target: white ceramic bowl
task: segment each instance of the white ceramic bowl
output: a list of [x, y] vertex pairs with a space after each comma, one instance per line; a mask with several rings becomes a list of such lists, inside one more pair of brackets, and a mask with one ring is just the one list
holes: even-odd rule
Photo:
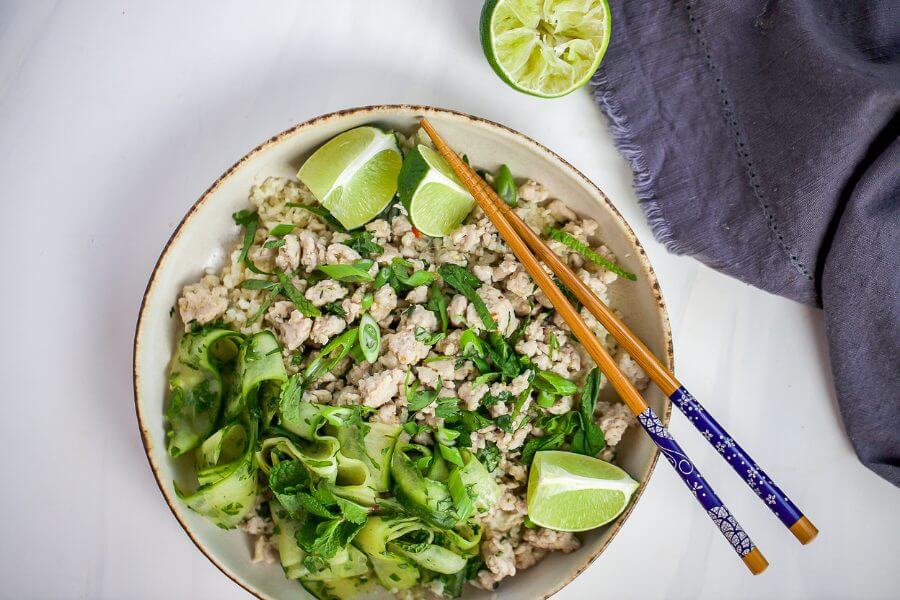
[[[523, 135], [501, 125], [461, 113], [428, 107], [400, 105], [355, 108], [317, 117], [277, 135], [250, 152], [211, 185], [187, 213], [164, 248], [150, 278], [137, 323], [134, 351], [134, 384], [137, 415], [149, 462], [167, 504], [193, 542], [224, 574], [259, 598], [307, 598], [300, 585], [285, 579], [279, 566], [251, 565], [249, 543], [240, 531], [222, 531], [185, 507], [174, 494], [173, 480], [185, 476], [185, 461], [174, 461], [165, 453], [164, 412], [167, 366], [177, 339], [179, 321], [169, 315], [183, 285], [197, 280], [205, 267], [221, 265], [239, 236], [230, 214], [247, 207], [250, 185], [272, 175], [293, 177], [311, 151], [339, 132], [367, 123], [410, 132], [414, 130], [420, 117], [427, 117], [454, 149], [466, 153], [475, 165], [494, 170], [503, 161], [516, 175], [534, 178], [578, 212], [598, 221], [602, 238], [626, 268], [639, 275], [636, 283], [622, 281], [612, 287], [612, 302], [629, 325], [671, 369], [673, 357], [668, 319], [656, 277], [636, 236], [606, 196], [582, 174], [551, 151]], [[606, 547], [633, 510], [655, 466], [658, 453], [650, 439], [637, 427], [627, 433], [619, 448], [618, 462], [641, 484], [630, 507], [613, 523], [585, 535], [582, 549], [571, 554], [554, 553], [538, 565], [503, 582], [500, 591], [504, 598], [529, 600], [551, 596], [584, 570]], [[667, 424], [670, 413], [670, 402], [653, 386], [645, 398]], [[469, 586], [466, 598], [487, 597]]]

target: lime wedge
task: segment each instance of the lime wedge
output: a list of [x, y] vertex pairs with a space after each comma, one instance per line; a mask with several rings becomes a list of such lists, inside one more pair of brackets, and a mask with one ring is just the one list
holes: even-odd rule
[[501, 78], [516, 90], [537, 96], [547, 98], [563, 96], [584, 85], [597, 69], [608, 46], [611, 27], [610, 11], [606, 0], [488, 0], [483, 7], [480, 24], [482, 45], [490, 65]]
[[462, 185], [449, 165], [439, 153], [426, 145], [416, 145], [405, 158], [399, 176], [399, 196], [409, 214], [412, 224], [424, 234], [435, 237], [442, 237], [451, 233], [458, 228], [474, 206], [474, 199]]
[[394, 196], [397, 188], [397, 178], [403, 160], [395, 135], [370, 126], [363, 126], [341, 133], [327, 142], [313, 153], [300, 168], [297, 176], [312, 192], [322, 205], [329, 210], [340, 223], [348, 229], [356, 228], [371, 220], [384, 209]]
[[620, 515], [626, 507], [638, 485], [626, 472], [616, 466], [601, 460], [583, 455], [559, 451], [542, 451], [536, 453], [530, 472], [527, 491], [528, 518], [537, 525], [554, 530], [574, 532], [589, 530], [610, 522]]

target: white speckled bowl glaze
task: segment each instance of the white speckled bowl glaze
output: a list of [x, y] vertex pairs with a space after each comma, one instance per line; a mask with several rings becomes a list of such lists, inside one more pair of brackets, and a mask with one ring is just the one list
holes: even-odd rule
[[[427, 117], [455, 150], [466, 153], [474, 164], [491, 170], [506, 162], [517, 177], [530, 177], [543, 183], [552, 193], [580, 213], [598, 221], [602, 239], [613, 250], [624, 267], [638, 274], [638, 282], [621, 281], [612, 287], [612, 302], [630, 326], [671, 369], [673, 354], [667, 314], [654, 272], [634, 233], [603, 192], [567, 162], [533, 140], [504, 126], [458, 112], [422, 106], [395, 105], [354, 108], [318, 117], [280, 133], [247, 154], [213, 184], [188, 211], [161, 253], [145, 292], [136, 329], [134, 352], [134, 386], [137, 417], [150, 465], [168, 507], [198, 548], [226, 575], [256, 597], [276, 599], [309, 597], [297, 583], [285, 579], [278, 565], [251, 565], [249, 544], [242, 532], [221, 530], [185, 507], [176, 497], [172, 481], [185, 476], [185, 461], [174, 461], [166, 454], [163, 415], [167, 384], [167, 366], [177, 339], [179, 322], [169, 314], [184, 284], [197, 280], [206, 266], [219, 266], [237, 241], [239, 234], [230, 214], [247, 206], [250, 185], [272, 175], [293, 177], [308, 154], [337, 133], [368, 123], [411, 133], [421, 117]], [[554, 553], [538, 565], [503, 582], [499, 591], [503, 598], [528, 600], [550, 597], [588, 567], [608, 545], [633, 510], [650, 477], [658, 456], [656, 447], [638, 426], [629, 431], [619, 447], [618, 461], [640, 484], [630, 507], [613, 523], [584, 535], [582, 549], [570, 554]], [[653, 386], [645, 396], [651, 407], [668, 423], [670, 402]], [[492, 596], [469, 587], [466, 599]]]

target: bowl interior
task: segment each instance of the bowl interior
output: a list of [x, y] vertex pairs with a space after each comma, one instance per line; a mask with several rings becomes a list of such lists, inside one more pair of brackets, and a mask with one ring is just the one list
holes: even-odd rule
[[[596, 219], [600, 226], [601, 237], [627, 269], [639, 274], [637, 282], [622, 281], [611, 287], [613, 306], [621, 312], [626, 322], [671, 369], [671, 343], [666, 313], [655, 277], [632, 231], [602, 193], [569, 164], [529, 139], [501, 126], [457, 113], [422, 107], [395, 106], [355, 109], [321, 117], [279, 135], [247, 155], [212, 186], [189, 212], [162, 254], [150, 282], [141, 311], [135, 341], [135, 389], [138, 417], [151, 466], [170, 508], [197, 545], [223, 572], [254, 594], [267, 598], [308, 597], [298, 584], [285, 579], [278, 565], [251, 565], [249, 543], [241, 533], [222, 531], [178, 502], [172, 482], [184, 475], [187, 463], [170, 459], [165, 451], [163, 409], [166, 396], [166, 369], [178, 336], [179, 320], [169, 315], [183, 285], [197, 280], [205, 267], [220, 267], [238, 238], [239, 230], [232, 222], [231, 213], [247, 207], [250, 186], [271, 175], [293, 177], [306, 156], [319, 145], [341, 131], [364, 124], [374, 124], [411, 133], [421, 117], [428, 117], [453, 148], [465, 152], [474, 164], [491, 170], [506, 162], [516, 176], [536, 179], [579, 213]], [[569, 555], [553, 553], [539, 565], [505, 581], [501, 589], [505, 599], [530, 599], [551, 595], [583, 570], [602, 550], [630, 513], [631, 507], [614, 523], [585, 535], [582, 549]], [[651, 441], [635, 429], [630, 430], [620, 446], [618, 463], [642, 484], [635, 499], [640, 495], [658, 456]], [[669, 401], [653, 386], [644, 395], [650, 406], [668, 422]], [[470, 587], [466, 598], [488, 597]]]

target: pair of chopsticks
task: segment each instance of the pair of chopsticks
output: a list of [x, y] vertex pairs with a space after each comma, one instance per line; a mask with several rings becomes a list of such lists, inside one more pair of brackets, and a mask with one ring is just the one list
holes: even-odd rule
[[753, 574], [759, 574], [768, 566], [768, 562], [630, 381], [623, 374], [566, 297], [542, 267], [535, 254], [543, 260], [576, 297], [645, 371], [653, 382], [661, 389], [796, 537], [803, 544], [809, 543], [819, 533], [815, 527], [766, 474], [652, 353], [646, 346], [567, 266], [496, 193], [493, 189], [448, 146], [426, 119], [420, 122], [440, 153], [444, 157], [538, 286], [546, 295], [600, 369], [707, 513]]

